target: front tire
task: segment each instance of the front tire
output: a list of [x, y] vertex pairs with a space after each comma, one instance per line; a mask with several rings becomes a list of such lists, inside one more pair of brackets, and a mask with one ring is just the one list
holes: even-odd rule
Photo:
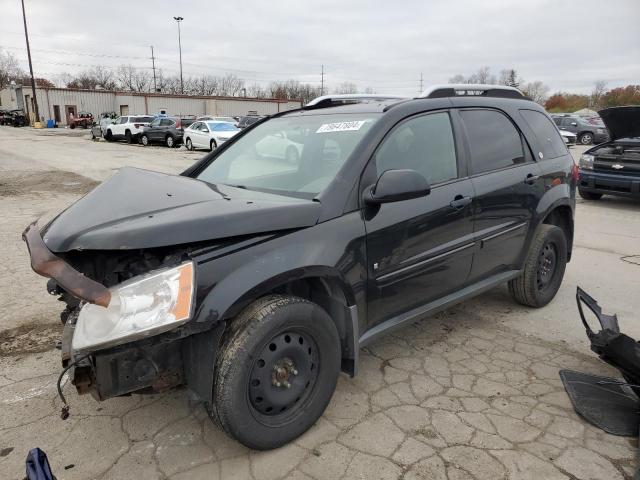
[[133, 137], [130, 131], [128, 130], [126, 130], [125, 135], [126, 142], [129, 144], [132, 144], [133, 142]]
[[212, 151], [216, 149], [217, 148], [217, 144], [216, 144], [215, 140], [211, 140], [210, 145], [210, 150]]
[[185, 142], [185, 147], [188, 149], [186, 150], [192, 151], [194, 150], [192, 142], [190, 138], [187, 138]]
[[318, 305], [298, 297], [273, 295], [259, 299], [247, 307], [229, 326], [220, 346], [215, 366], [214, 403], [210, 411], [213, 420], [231, 436], [247, 447], [262, 450], [277, 448], [295, 439], [313, 425], [324, 411], [334, 392], [340, 368], [340, 342], [335, 325], [327, 313]]
[[567, 242], [563, 229], [554, 225], [542, 224], [538, 229], [531, 244], [523, 272], [520, 276], [510, 281], [508, 285], [511, 294], [517, 302], [527, 306], [539, 308], [548, 304], [555, 296], [562, 282], [567, 262]]
[[580, 197], [586, 200], [594, 200], [592, 201], [598, 200], [602, 198], [603, 194], [594, 192], [590, 192], [580, 189], [578, 189], [578, 190]]
[[111, 131], [112, 130], [107, 130], [104, 136], [105, 140], [109, 142], [113, 141], [113, 135]]

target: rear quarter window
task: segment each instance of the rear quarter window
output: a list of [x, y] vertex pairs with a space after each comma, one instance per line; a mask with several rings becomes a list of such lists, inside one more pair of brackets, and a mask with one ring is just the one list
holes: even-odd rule
[[536, 136], [541, 149], [542, 159], [552, 159], [566, 154], [567, 150], [564, 142], [556, 126], [551, 122], [547, 116], [540, 112], [521, 108], [520, 113], [525, 121], [529, 126]]

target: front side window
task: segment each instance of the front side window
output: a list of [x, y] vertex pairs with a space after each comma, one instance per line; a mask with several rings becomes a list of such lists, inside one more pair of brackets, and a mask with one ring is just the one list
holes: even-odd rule
[[504, 168], [526, 162], [521, 135], [510, 120], [503, 114], [495, 110], [473, 109], [471, 110], [461, 110], [460, 113], [463, 120], [470, 148], [472, 172], [476, 174]]
[[326, 188], [363, 137], [379, 117], [380, 113], [355, 114], [331, 114], [293, 115], [271, 119], [259, 125], [241, 137], [218, 155], [196, 178], [214, 184], [224, 184], [262, 191], [286, 194], [303, 198], [312, 198]]
[[424, 115], [407, 120], [395, 128], [383, 142], [375, 155], [377, 174], [382, 174], [385, 170], [398, 169], [412, 169], [422, 174], [432, 185], [457, 178], [457, 166], [455, 144], [449, 114], [444, 112]]
[[533, 131], [540, 143], [544, 159], [551, 159], [566, 154], [567, 150], [565, 144], [560, 135], [556, 126], [542, 113], [534, 110], [522, 109], [520, 112], [526, 122]]

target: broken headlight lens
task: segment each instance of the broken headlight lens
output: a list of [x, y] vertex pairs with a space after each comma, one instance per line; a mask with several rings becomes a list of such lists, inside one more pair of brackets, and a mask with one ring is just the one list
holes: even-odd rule
[[593, 155], [585, 154], [583, 154], [580, 159], [579, 162], [579, 167], [585, 169], [591, 170], [593, 169], [594, 157]]
[[74, 333], [72, 344], [73, 350], [80, 351], [122, 344], [169, 330], [184, 323], [190, 318], [194, 288], [194, 269], [192, 261], [177, 267], [159, 270], [131, 279], [111, 288], [111, 301], [106, 308], [92, 304], [85, 304], [80, 311]]

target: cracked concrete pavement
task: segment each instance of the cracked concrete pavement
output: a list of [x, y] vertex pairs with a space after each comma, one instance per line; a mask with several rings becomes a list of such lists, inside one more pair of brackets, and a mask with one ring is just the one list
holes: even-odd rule
[[61, 421], [55, 385], [59, 371], [59, 352], [50, 348], [59, 333], [57, 317], [61, 305], [45, 293], [45, 280], [32, 273], [19, 234], [32, 219], [61, 210], [94, 182], [108, 177], [116, 167], [127, 164], [177, 173], [202, 154], [184, 151], [90, 142], [83, 137], [59, 135], [50, 138], [28, 129], [0, 128], [0, 203], [3, 213], [0, 236], [5, 248], [0, 254], [9, 274], [0, 278], [0, 478], [22, 479], [27, 449], [37, 446], [45, 450], [59, 479], [197, 478], [388, 479], [630, 479], [636, 466], [637, 439], [611, 436], [591, 426], [574, 413], [557, 374], [561, 368], [618, 376], [589, 352], [574, 303], [575, 286], [580, 283], [609, 312], [618, 312], [622, 329], [640, 338], [640, 326], [634, 321], [640, 308], [637, 292], [640, 264], [621, 258], [640, 254], [640, 202], [609, 198], [593, 203], [578, 201], [574, 257], [557, 298], [543, 310], [530, 310], [513, 303], [503, 287], [430, 318], [424, 319], [362, 350], [359, 376], [352, 380], [343, 376], [327, 411], [312, 429], [289, 445], [271, 452], [250, 451], [228, 438], [209, 420], [203, 407], [184, 390], [155, 395], [123, 397], [99, 403], [87, 396], [77, 396], [71, 384], [64, 387], [71, 405], [71, 418]]

